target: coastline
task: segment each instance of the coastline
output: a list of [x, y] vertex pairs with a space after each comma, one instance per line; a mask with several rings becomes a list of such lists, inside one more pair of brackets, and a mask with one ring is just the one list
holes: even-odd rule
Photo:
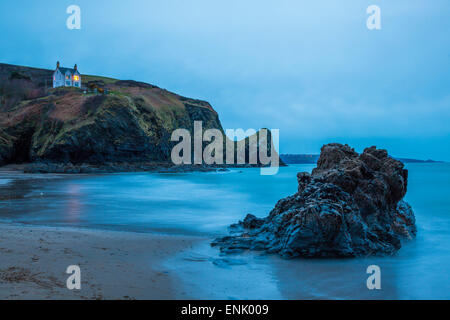
[[[138, 233], [55, 227], [47, 227], [0, 223], [0, 251], [2, 258], [0, 262], [0, 299], [152, 299], [173, 299], [180, 296], [184, 297], [183, 292], [177, 292], [177, 276], [172, 272], [165, 269], [163, 263], [175, 255], [191, 247], [203, 239], [199, 237], [157, 234], [153, 233]], [[81, 270], [81, 290], [70, 290], [65, 287], [68, 276], [65, 271], [69, 265], [78, 265]]]
[[107, 163], [99, 165], [87, 164], [58, 163], [58, 162], [53, 163], [33, 162], [31, 163], [15, 164], [11, 164], [0, 166], [0, 172], [9, 172], [35, 174], [45, 174], [49, 173], [60, 174], [99, 174], [135, 172], [167, 173], [207, 172], [227, 171], [226, 166], [218, 165], [174, 165], [170, 163]]
[[[21, 213], [32, 213], [37, 207], [25, 204], [46, 192], [41, 200], [49, 205], [58, 201], [69, 204], [67, 183], [55, 189], [53, 183], [73, 178], [77, 186], [87, 175], [41, 174], [5, 173], [0, 175], [7, 183], [0, 187], [0, 201], [9, 199], [21, 205], [5, 207], [5, 223], [0, 222], [0, 277], [7, 273], [10, 282], [0, 279], [0, 299], [249, 299], [443, 299], [448, 297], [449, 283], [444, 266], [450, 257], [448, 248], [442, 245], [448, 238], [448, 180], [450, 168], [447, 164], [411, 164], [408, 199], [417, 209], [419, 231], [417, 239], [406, 244], [396, 255], [384, 257], [367, 257], [351, 259], [307, 259], [285, 260], [276, 256], [252, 252], [227, 256], [220, 255], [220, 251], [210, 247], [211, 237], [167, 236], [156, 233], [145, 234], [66, 227], [44, 227], [28, 225], [33, 219], [19, 219]], [[269, 193], [274, 193], [261, 183], [262, 177], [244, 169], [242, 174], [191, 175], [201, 180], [192, 180], [190, 175], [183, 175], [183, 179], [169, 175], [162, 175], [164, 180], [174, 180], [173, 188], [184, 190], [189, 188], [197, 193], [205, 191], [205, 181], [211, 178], [222, 178], [214, 182], [223, 185], [220, 197], [207, 198], [213, 202], [224, 200], [214, 209], [218, 211], [235, 201], [242, 218], [243, 211], [256, 212], [251, 204], [256, 201], [257, 207], [270, 205]], [[278, 176], [277, 200], [294, 188], [289, 183], [296, 173], [310, 168], [290, 166]], [[67, 290], [65, 286], [67, 265], [80, 263], [83, 283], [81, 292]], [[379, 265], [383, 272], [383, 290], [375, 291], [366, 289], [367, 265]], [[144, 184], [139, 180], [138, 187], [145, 187], [148, 193], [162, 185], [151, 182]], [[255, 198], [232, 197], [236, 191], [260, 194]], [[128, 198], [108, 183], [105, 187], [115, 197]], [[245, 178], [250, 183], [235, 191], [236, 182]], [[91, 202], [99, 198], [85, 198], [85, 194], [74, 195], [84, 202]], [[47, 185], [60, 192], [53, 195], [41, 187]], [[98, 210], [105, 209], [102, 202], [94, 201]], [[58, 206], [58, 213], [65, 213], [65, 207]], [[192, 212], [180, 212], [188, 216], [196, 217]], [[158, 216], [167, 217], [160, 210], [156, 210]], [[201, 213], [210, 209], [199, 207]], [[160, 191], [167, 194], [172, 189]], [[134, 213], [128, 209], [123, 214]], [[237, 214], [232, 222], [241, 217]], [[417, 274], [422, 275], [413, 282]], [[17, 224], [21, 220], [27, 224]], [[210, 223], [208, 219], [200, 223]], [[147, 181], [146, 175], [140, 175]]]
[[[175, 165], [171, 163], [107, 163], [99, 165], [90, 164], [54, 163], [31, 162], [33, 163], [13, 164], [9, 164], [0, 166], [0, 173], [35, 174], [99, 174], [122, 173], [142, 172], [157, 173], [179, 173], [202, 172], [225, 172], [231, 169], [257, 168], [268, 167], [268, 166], [245, 164], [235, 164], [231, 165], [227, 164], [215, 164], [211, 165], [203, 164], [193, 164]], [[288, 166], [281, 162], [278, 167], [283, 167]]]

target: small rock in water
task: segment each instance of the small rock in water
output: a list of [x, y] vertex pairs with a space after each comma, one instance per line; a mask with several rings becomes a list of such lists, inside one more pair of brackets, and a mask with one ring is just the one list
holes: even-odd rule
[[213, 259], [212, 262], [215, 265], [222, 268], [229, 268], [232, 266], [239, 265], [243, 265], [248, 264], [244, 261], [239, 259], [221, 258], [217, 258], [219, 259]]
[[194, 253], [192, 253], [187, 256], [183, 258], [183, 259], [187, 261], [200, 262], [208, 261], [211, 259], [208, 256]]

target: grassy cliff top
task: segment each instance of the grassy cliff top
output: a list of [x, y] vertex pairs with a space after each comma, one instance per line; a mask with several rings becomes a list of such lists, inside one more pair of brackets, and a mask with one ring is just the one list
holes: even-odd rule
[[[16, 113], [28, 105], [27, 101], [32, 101], [36, 104], [44, 104], [50, 102], [55, 102], [57, 109], [54, 113], [55, 117], [63, 116], [68, 113], [76, 115], [77, 109], [93, 94], [83, 94], [82, 90], [76, 88], [68, 87], [52, 88], [52, 80], [53, 70], [43, 69], [5, 64], [0, 63], [0, 112]], [[186, 104], [208, 109], [215, 112], [208, 102], [196, 99], [187, 98], [150, 84], [129, 80], [121, 80], [94, 75], [82, 75], [82, 86], [86, 88], [97, 88], [101, 91], [107, 89], [110, 94], [119, 97], [131, 98], [140, 100], [144, 103], [156, 109], [162, 109], [185, 108]], [[65, 111], [62, 109], [71, 109]]]
[[52, 70], [34, 68], [4, 64], [0, 64], [0, 164], [15, 162], [27, 162], [49, 160], [60, 162], [144, 161], [148, 160], [168, 161], [172, 144], [170, 137], [173, 130], [180, 128], [192, 130], [194, 121], [203, 121], [203, 128], [216, 128], [223, 131], [217, 114], [208, 102], [196, 99], [187, 98], [150, 84], [129, 80], [120, 80], [98, 76], [82, 75], [82, 84], [87, 90], [71, 87], [52, 88]]

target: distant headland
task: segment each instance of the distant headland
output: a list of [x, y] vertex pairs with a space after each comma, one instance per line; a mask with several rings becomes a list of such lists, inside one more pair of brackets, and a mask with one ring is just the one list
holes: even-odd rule
[[[280, 158], [282, 159], [284, 163], [289, 164], [316, 164], [320, 156], [319, 154], [280, 154]], [[400, 161], [404, 163], [442, 163], [445, 161], [437, 161], [429, 159], [427, 160], [422, 160], [406, 158], [400, 158], [394, 157], [395, 159]]]

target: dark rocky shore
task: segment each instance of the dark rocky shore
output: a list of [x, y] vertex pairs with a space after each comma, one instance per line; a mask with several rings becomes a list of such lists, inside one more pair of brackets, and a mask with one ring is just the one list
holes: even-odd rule
[[[10, 171], [37, 174], [44, 174], [49, 173], [60, 174], [101, 174], [105, 173], [138, 172], [167, 173], [211, 172], [227, 172], [231, 169], [256, 168], [265, 167], [260, 165], [251, 165], [247, 164], [239, 165], [221, 165], [217, 164], [209, 165], [204, 164], [194, 165], [185, 164], [181, 165], [176, 165], [166, 162], [131, 162], [109, 163], [96, 164], [84, 163], [80, 164], [53, 162], [32, 162], [34, 163], [10, 164], [4, 166], [0, 166], [0, 171]], [[286, 166], [283, 162], [280, 166]]]
[[352, 257], [374, 255], [391, 255], [400, 249], [402, 240], [413, 239], [416, 234], [415, 217], [410, 205], [402, 200], [407, 191], [408, 172], [402, 163], [388, 156], [387, 151], [371, 147], [366, 149], [360, 155], [347, 145], [329, 144], [322, 147], [321, 154], [316, 167], [311, 173], [298, 173], [298, 193], [280, 200], [267, 218], [261, 219], [249, 214], [244, 220], [230, 227], [231, 235], [215, 240], [212, 244], [225, 253], [233, 253], [245, 250], [260, 250], [272, 253], [277, 253], [285, 257]]
[[198, 165], [171, 165], [167, 163], [119, 163], [89, 164], [55, 163], [32, 163], [22, 166], [21, 170], [25, 173], [48, 173], [71, 174], [87, 174], [108, 173], [131, 172], [146, 172], [169, 173], [198, 172], [203, 172], [226, 171], [226, 168], [216, 166]]

